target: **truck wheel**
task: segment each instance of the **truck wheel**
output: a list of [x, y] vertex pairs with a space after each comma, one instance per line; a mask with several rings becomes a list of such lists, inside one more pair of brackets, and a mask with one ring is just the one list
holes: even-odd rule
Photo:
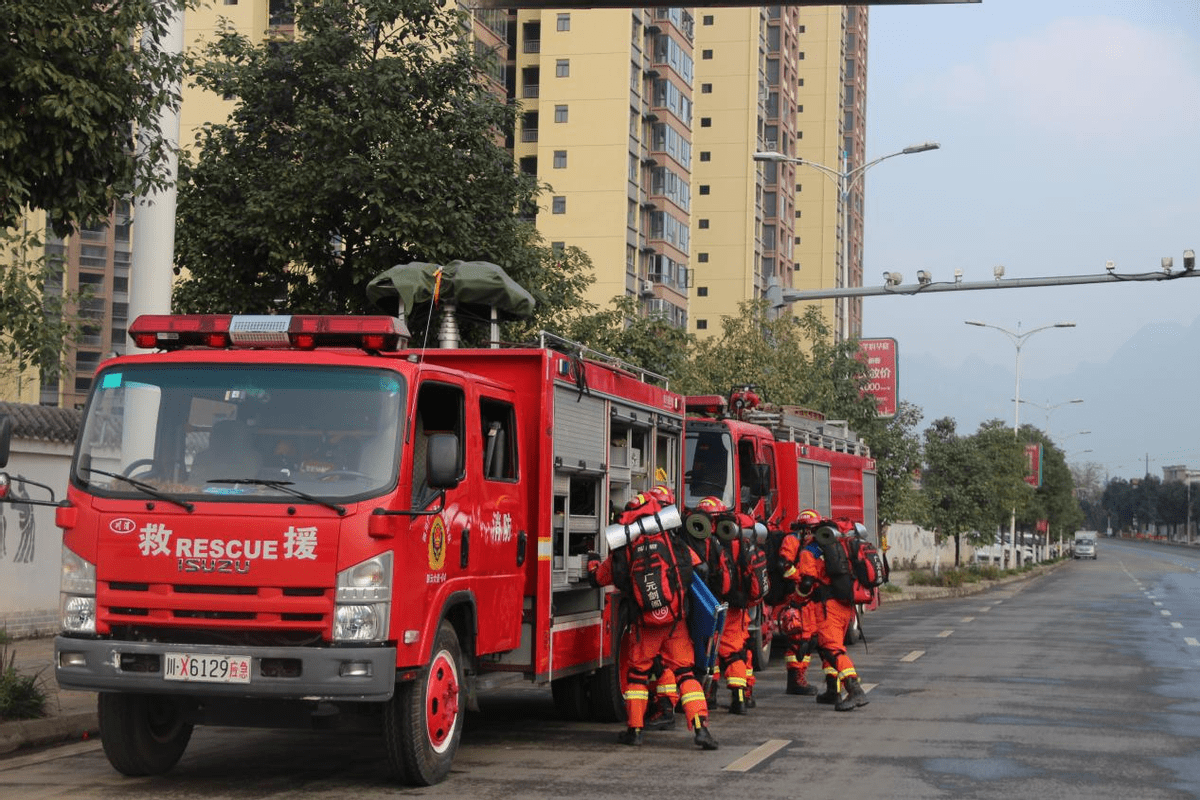
[[173, 767], [181, 757], [190, 740], [194, 726], [186, 721], [183, 703], [176, 697], [165, 695], [150, 695], [101, 692], [98, 698], [98, 721], [103, 750], [110, 763], [118, 772], [131, 777], [163, 774]]
[[612, 644], [612, 662], [596, 671], [589, 679], [588, 694], [591, 716], [596, 720], [602, 722], [623, 722], [626, 718], [625, 702], [621, 688], [621, 675], [625, 667], [622, 649], [630, 623], [628, 605], [623, 604], [618, 608]]
[[551, 689], [556, 708], [561, 716], [566, 720], [575, 721], [585, 720], [588, 716], [590, 708], [588, 693], [587, 676], [579, 675], [574, 675], [567, 677], [551, 680]]
[[384, 740], [390, 768], [397, 779], [409, 784], [427, 786], [439, 782], [448, 775], [461, 738], [465, 705], [461, 649], [455, 629], [448, 621], [443, 621], [438, 631], [429, 665], [417, 680], [399, 684], [392, 700], [384, 704]]

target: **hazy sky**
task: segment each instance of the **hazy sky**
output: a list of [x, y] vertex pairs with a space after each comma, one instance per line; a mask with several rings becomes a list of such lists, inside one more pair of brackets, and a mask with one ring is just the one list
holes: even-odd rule
[[[1200, 249], [1200, 3], [1195, 0], [986, 0], [975, 4], [871, 7], [868, 85], [868, 160], [926, 140], [940, 141], [941, 150], [889, 159], [866, 173], [865, 285], [883, 285], [883, 271], [901, 271], [907, 284], [924, 268], [938, 281], [951, 281], [956, 267], [968, 282], [992, 280], [993, 266], [1003, 264], [1007, 278], [1100, 274], [1111, 259], [1118, 273], [1158, 272], [1162, 256], [1172, 256], [1179, 270], [1184, 249]], [[1071, 320], [1077, 328], [1049, 330], [1030, 335], [1021, 351], [1021, 382], [1067, 375], [1085, 362], [1102, 363], [1144, 326], [1162, 321], [1191, 325], [1200, 315], [1200, 277], [1173, 281], [972, 291], [864, 299], [864, 337], [894, 337], [899, 344], [901, 396], [925, 408], [922, 429], [937, 417], [952, 416], [969, 433], [999, 405], [1010, 424], [1016, 348], [1002, 332], [963, 324], [970, 318], [1015, 331]], [[1112, 424], [1146, 423], [1168, 428], [1183, 415], [1200, 416], [1200, 341], [1179, 341], [1177, 369], [1146, 392], [1146, 405]], [[942, 402], [936, 386], [905, 385], [905, 359], [935, 359], [949, 377], [967, 365], [987, 364], [1008, 376], [1006, 396]], [[1087, 441], [1109, 468], [1144, 454], [1105, 451], [1102, 431], [1094, 431]], [[1200, 468], [1200, 441], [1162, 455], [1163, 462]], [[1061, 409], [1050, 417], [1050, 433], [1066, 435], [1071, 422]], [[1076, 397], [1066, 385], [1061, 397], [1026, 397], [1049, 406]], [[1022, 405], [1022, 421], [1040, 423], [1042, 411]]]

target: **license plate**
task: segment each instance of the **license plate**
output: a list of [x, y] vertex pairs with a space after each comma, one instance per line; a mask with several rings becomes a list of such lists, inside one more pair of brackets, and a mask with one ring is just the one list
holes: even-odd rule
[[165, 655], [164, 680], [199, 682], [236, 683], [250, 683], [251, 658], [246, 656], [207, 654], [187, 654], [169, 653]]

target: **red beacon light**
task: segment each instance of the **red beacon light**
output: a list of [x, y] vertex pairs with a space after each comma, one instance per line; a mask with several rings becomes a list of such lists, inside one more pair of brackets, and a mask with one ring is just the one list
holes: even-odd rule
[[349, 347], [367, 350], [396, 350], [406, 346], [409, 334], [405, 325], [397, 318], [382, 316], [262, 315], [142, 315], [130, 326], [129, 333], [136, 346], [146, 349], [176, 350], [188, 347], [310, 350], [320, 347]]
[[688, 413], [715, 416], [724, 416], [727, 406], [727, 402], [725, 398], [719, 395], [695, 395], [686, 397], [685, 406]]

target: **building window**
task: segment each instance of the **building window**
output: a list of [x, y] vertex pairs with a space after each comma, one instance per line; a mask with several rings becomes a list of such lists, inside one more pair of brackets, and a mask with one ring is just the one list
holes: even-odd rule
[[697, 287], [697, 297], [708, 297], [708, 287]]
[[557, 31], [570, 31], [570, 13], [559, 13], [557, 16]]
[[565, 242], [559, 241], [551, 242], [551, 246], [552, 252], [559, 254], [563, 253], [565, 250]]
[[702, 50], [702, 60], [711, 60], [713, 57], [713, 50], [709, 49], [704, 49], [706, 50]]
[[707, 94], [712, 93], [712, 83], [701, 83], [701, 94]]
[[565, 196], [554, 196], [552, 199], [552, 214], [565, 214], [566, 206], [566, 200]]
[[558, 169], [564, 169], [567, 165], [567, 150], [555, 150], [553, 156], [553, 168]]
[[804, 78], [798, 78], [798, 86], [803, 87], [804, 85]]
[[695, 322], [698, 330], [703, 330], [707, 329], [707, 320], [703, 319], [699, 319]]
[[700, 120], [700, 127], [705, 128], [711, 127], [712, 121], [710, 117], [702, 117]]
[[569, 77], [569, 59], [556, 59], [556, 77], [562, 78], [563, 77]]
[[701, 253], [698, 253], [697, 258], [699, 263], [708, 263], [709, 259], [709, 255], [706, 251]]
[[797, 29], [798, 33], [802, 34], [806, 32], [806, 26], [804, 25], [799, 25]]
[[710, 185], [699, 185], [699, 195], [710, 195]]
[[701, 151], [699, 155], [699, 160], [702, 162], [709, 162], [711, 159], [711, 151]]
[[554, 121], [557, 123], [566, 123], [568, 120], [568, 105], [556, 105], [554, 111]]
[[698, 227], [701, 229], [709, 229], [709, 219], [698, 219]]
[[712, 26], [714, 23], [714, 15], [704, 15], [702, 19], [702, 24], [705, 26]]

